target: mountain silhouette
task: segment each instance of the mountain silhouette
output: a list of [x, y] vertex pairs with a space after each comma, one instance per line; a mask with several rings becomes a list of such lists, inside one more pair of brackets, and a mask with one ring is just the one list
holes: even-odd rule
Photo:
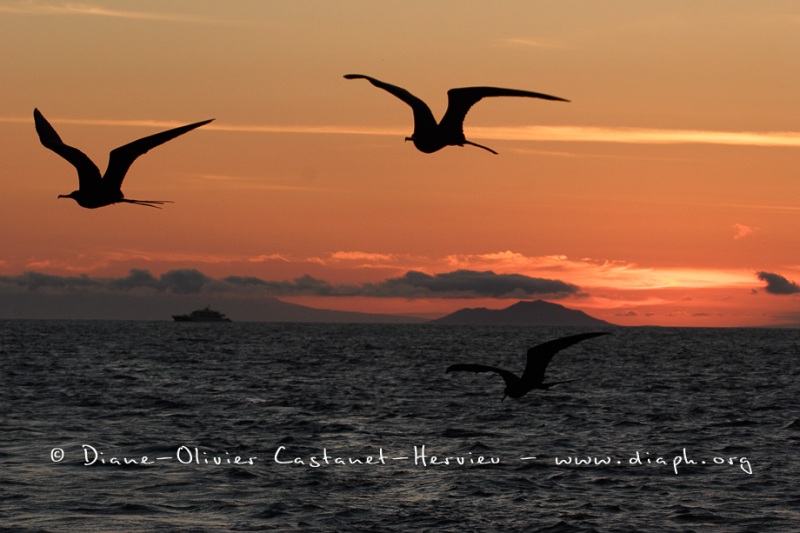
[[424, 319], [407, 316], [321, 309], [282, 301], [276, 298], [267, 298], [261, 300], [250, 309], [252, 320], [267, 322], [295, 322], [318, 323], [423, 323]]
[[534, 301], [521, 301], [503, 309], [495, 310], [484, 308], [466, 308], [432, 321], [431, 323], [461, 325], [510, 325], [533, 326], [610, 326], [614, 324], [593, 317], [583, 312], [540, 300]]

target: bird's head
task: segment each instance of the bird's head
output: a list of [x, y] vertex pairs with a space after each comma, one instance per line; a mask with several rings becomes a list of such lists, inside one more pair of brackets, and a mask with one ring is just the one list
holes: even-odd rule
[[78, 201], [79, 191], [78, 192], [77, 190], [65, 195], [58, 195], [58, 198], [71, 198], [75, 200], [76, 201]]
[[501, 400], [502, 403], [507, 397], [518, 397], [512, 394], [512, 392], [513, 392], [508, 385], [504, 388], [503, 392], [503, 396]]

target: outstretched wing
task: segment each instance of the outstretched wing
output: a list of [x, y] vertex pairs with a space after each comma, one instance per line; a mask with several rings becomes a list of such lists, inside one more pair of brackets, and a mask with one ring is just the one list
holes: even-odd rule
[[440, 123], [444, 127], [462, 130], [464, 118], [472, 106], [484, 97], [510, 96], [523, 97], [530, 97], [556, 101], [563, 101], [568, 102], [569, 100], [554, 96], [530, 91], [491, 87], [468, 87], [464, 88], [456, 88], [448, 90], [448, 107], [446, 112]]
[[52, 126], [45, 118], [38, 109], [34, 109], [33, 116], [34, 114], [35, 127], [41, 143], [45, 147], [51, 150], [72, 164], [76, 169], [78, 173], [79, 183], [79, 189], [85, 190], [95, 188], [99, 185], [101, 178], [100, 171], [90, 158], [78, 149], [65, 144]]
[[109, 181], [105, 185], [120, 188], [123, 180], [132, 163], [140, 156], [147, 152], [151, 149], [214, 120], [215, 119], [211, 119], [168, 130], [142, 138], [117, 148], [110, 152], [108, 167], [105, 174], [104, 179]]
[[494, 372], [499, 374], [504, 380], [507, 386], [512, 386], [518, 382], [519, 378], [511, 372], [500, 368], [478, 364], [454, 364], [447, 368], [446, 373], [449, 373], [453, 371], [484, 372]]
[[555, 354], [564, 349], [584, 340], [595, 337], [609, 334], [610, 332], [590, 332], [559, 338], [533, 347], [528, 350], [526, 367], [523, 373], [522, 381], [536, 384], [540, 384], [544, 381], [545, 369]]
[[365, 79], [375, 86], [388, 92], [401, 100], [410, 106], [413, 111], [415, 126], [419, 126], [435, 127], [436, 121], [428, 105], [422, 100], [405, 89], [376, 79], [369, 76], [357, 74], [348, 74], [343, 77], [349, 79]]

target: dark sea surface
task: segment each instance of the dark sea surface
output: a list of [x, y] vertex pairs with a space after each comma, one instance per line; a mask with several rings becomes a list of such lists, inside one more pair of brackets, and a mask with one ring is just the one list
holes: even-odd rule
[[503, 381], [497, 374], [444, 373], [450, 363], [467, 362], [497, 365], [521, 374], [528, 347], [583, 329], [409, 325], [292, 325], [249, 323], [215, 324], [95, 321], [0, 321], [0, 406], [0, 531], [29, 531], [505, 531], [657, 531], [799, 531], [800, 522], [800, 330], [751, 329], [610, 328], [613, 334], [585, 341], [559, 353], [548, 368], [548, 380], [581, 379], [501, 403]]

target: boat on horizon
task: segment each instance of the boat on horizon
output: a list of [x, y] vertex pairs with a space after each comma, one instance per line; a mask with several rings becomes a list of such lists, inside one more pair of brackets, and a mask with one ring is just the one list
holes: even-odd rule
[[178, 322], [232, 322], [232, 320], [219, 311], [213, 310], [207, 306], [203, 309], [193, 311], [189, 314], [179, 315], [172, 315], [173, 319]]

